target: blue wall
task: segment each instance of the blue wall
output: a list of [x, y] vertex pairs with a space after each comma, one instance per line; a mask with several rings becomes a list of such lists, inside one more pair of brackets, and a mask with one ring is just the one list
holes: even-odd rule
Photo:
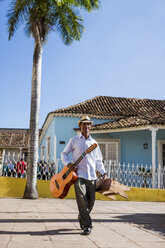
[[[61, 157], [61, 153], [65, 147], [68, 142], [70, 138], [76, 135], [76, 132], [72, 129], [77, 127], [77, 118], [71, 117], [55, 117], [55, 126], [56, 142], [56, 146], [57, 148], [56, 153], [56, 157], [60, 159]], [[60, 141], [64, 141], [66, 143], [64, 144], [60, 144]]]
[[55, 126], [55, 122], [54, 117], [53, 119], [46, 131], [46, 132], [40, 144], [39, 145], [39, 160], [40, 158], [41, 150], [41, 146], [44, 146], [45, 148], [45, 152], [44, 157], [46, 161], [46, 141], [47, 137], [50, 137], [50, 162], [53, 162], [54, 160], [54, 142]]
[[160, 140], [165, 140], [165, 130], [162, 129], [158, 131], [157, 134], [157, 138]]
[[[144, 164], [151, 165], [152, 163], [152, 142], [151, 131], [147, 130], [140, 130], [138, 131], [120, 132], [116, 133], [96, 134], [92, 134], [93, 137], [97, 139], [120, 139], [121, 162], [122, 163], [128, 163], [141, 164], [146, 165]], [[165, 130], [159, 130], [157, 133], [157, 140], [165, 140]], [[144, 149], [143, 146], [144, 143], [148, 143], [148, 149]]]

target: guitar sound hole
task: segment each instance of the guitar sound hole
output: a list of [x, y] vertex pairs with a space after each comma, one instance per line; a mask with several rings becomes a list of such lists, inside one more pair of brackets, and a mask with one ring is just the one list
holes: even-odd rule
[[71, 172], [70, 168], [66, 173], [65, 172], [63, 176], [62, 176], [64, 180], [65, 180], [67, 176], [71, 173]]
[[55, 183], [58, 190], [59, 190], [59, 185], [56, 179], [55, 182]]

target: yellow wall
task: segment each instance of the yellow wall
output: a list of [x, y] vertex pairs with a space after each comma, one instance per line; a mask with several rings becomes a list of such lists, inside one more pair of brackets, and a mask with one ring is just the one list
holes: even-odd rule
[[[123, 198], [124, 197], [116, 196], [116, 200], [121, 201], [119, 200], [138, 201], [156, 201], [165, 202], [165, 190], [153, 189], [134, 188], [130, 188], [132, 189], [128, 193], [127, 191], [128, 196], [128, 200]], [[25, 188], [26, 183], [26, 179], [15, 178], [1, 177], [0, 178], [0, 197], [23, 197], [23, 195]], [[41, 198], [53, 198], [51, 193], [49, 189], [49, 181], [39, 180], [37, 182], [37, 186], [40, 199]], [[68, 194], [66, 198], [71, 199], [75, 198], [74, 186], [73, 188], [73, 185], [70, 189]], [[101, 200], [111, 200], [111, 199], [102, 195], [98, 193], [96, 193], [96, 199]]]

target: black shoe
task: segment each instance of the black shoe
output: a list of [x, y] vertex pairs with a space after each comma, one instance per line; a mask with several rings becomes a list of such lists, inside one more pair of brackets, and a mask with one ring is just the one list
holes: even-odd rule
[[89, 235], [91, 232], [91, 227], [87, 227], [83, 230], [82, 235]]

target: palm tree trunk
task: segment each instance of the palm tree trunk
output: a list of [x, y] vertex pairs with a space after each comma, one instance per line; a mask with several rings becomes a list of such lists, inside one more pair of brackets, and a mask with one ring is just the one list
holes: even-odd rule
[[30, 139], [29, 150], [28, 159], [27, 178], [26, 185], [24, 194], [23, 198], [30, 199], [37, 199], [38, 197], [37, 184], [37, 170], [38, 154], [38, 150], [39, 128], [39, 120], [40, 102], [41, 80], [41, 75], [42, 53], [42, 43], [38, 40], [40, 39], [35, 39], [35, 43], [33, 59], [33, 69], [32, 76], [31, 97], [31, 103], [30, 124]]

